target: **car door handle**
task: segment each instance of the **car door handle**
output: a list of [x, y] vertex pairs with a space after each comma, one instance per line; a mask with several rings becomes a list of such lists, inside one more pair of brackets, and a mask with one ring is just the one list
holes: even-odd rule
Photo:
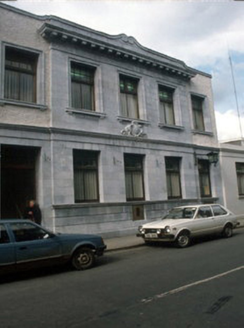
[[27, 248], [27, 246], [23, 246], [18, 248], [20, 249], [18, 250], [26, 250]]

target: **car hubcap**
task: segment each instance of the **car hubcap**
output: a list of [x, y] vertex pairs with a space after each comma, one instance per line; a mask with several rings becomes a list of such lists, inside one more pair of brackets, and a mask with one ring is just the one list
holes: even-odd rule
[[77, 258], [77, 262], [82, 265], [89, 263], [90, 259], [89, 255], [85, 253], [80, 254]]
[[184, 246], [188, 244], [188, 236], [183, 235], [179, 237], [179, 244], [182, 246]]

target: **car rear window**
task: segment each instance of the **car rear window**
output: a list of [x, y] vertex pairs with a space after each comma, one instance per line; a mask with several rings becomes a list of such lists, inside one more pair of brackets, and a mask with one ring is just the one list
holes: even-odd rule
[[214, 215], [215, 216], [225, 215], [227, 214], [226, 210], [221, 207], [222, 206], [217, 205], [213, 205], [212, 207]]

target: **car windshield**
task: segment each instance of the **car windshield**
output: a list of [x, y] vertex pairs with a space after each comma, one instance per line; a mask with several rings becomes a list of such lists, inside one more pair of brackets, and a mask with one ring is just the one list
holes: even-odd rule
[[194, 207], [187, 207], [185, 208], [175, 208], [170, 211], [163, 219], [191, 219], [193, 218], [196, 211], [196, 208]]

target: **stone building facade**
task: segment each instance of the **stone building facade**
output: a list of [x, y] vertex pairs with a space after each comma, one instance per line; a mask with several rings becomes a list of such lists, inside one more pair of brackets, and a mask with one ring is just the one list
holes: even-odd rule
[[[242, 138], [230, 141], [224, 142], [220, 144], [220, 157], [221, 171], [223, 186], [223, 195], [224, 205], [234, 213], [240, 215], [244, 213], [244, 142]], [[244, 224], [243, 215], [241, 220], [239, 221], [243, 227]]]
[[167, 210], [176, 205], [197, 202], [223, 202], [220, 167], [209, 164], [207, 153], [218, 151], [218, 146], [210, 75], [188, 67], [185, 63], [142, 46], [132, 37], [122, 34], [114, 36], [99, 32], [53, 16], [37, 16], [0, 3], [0, 123], [1, 145], [1, 217], [21, 216], [27, 199], [36, 198], [43, 212], [43, 224], [57, 231], [99, 233], [112, 236], [133, 232], [139, 224], [162, 216]]

